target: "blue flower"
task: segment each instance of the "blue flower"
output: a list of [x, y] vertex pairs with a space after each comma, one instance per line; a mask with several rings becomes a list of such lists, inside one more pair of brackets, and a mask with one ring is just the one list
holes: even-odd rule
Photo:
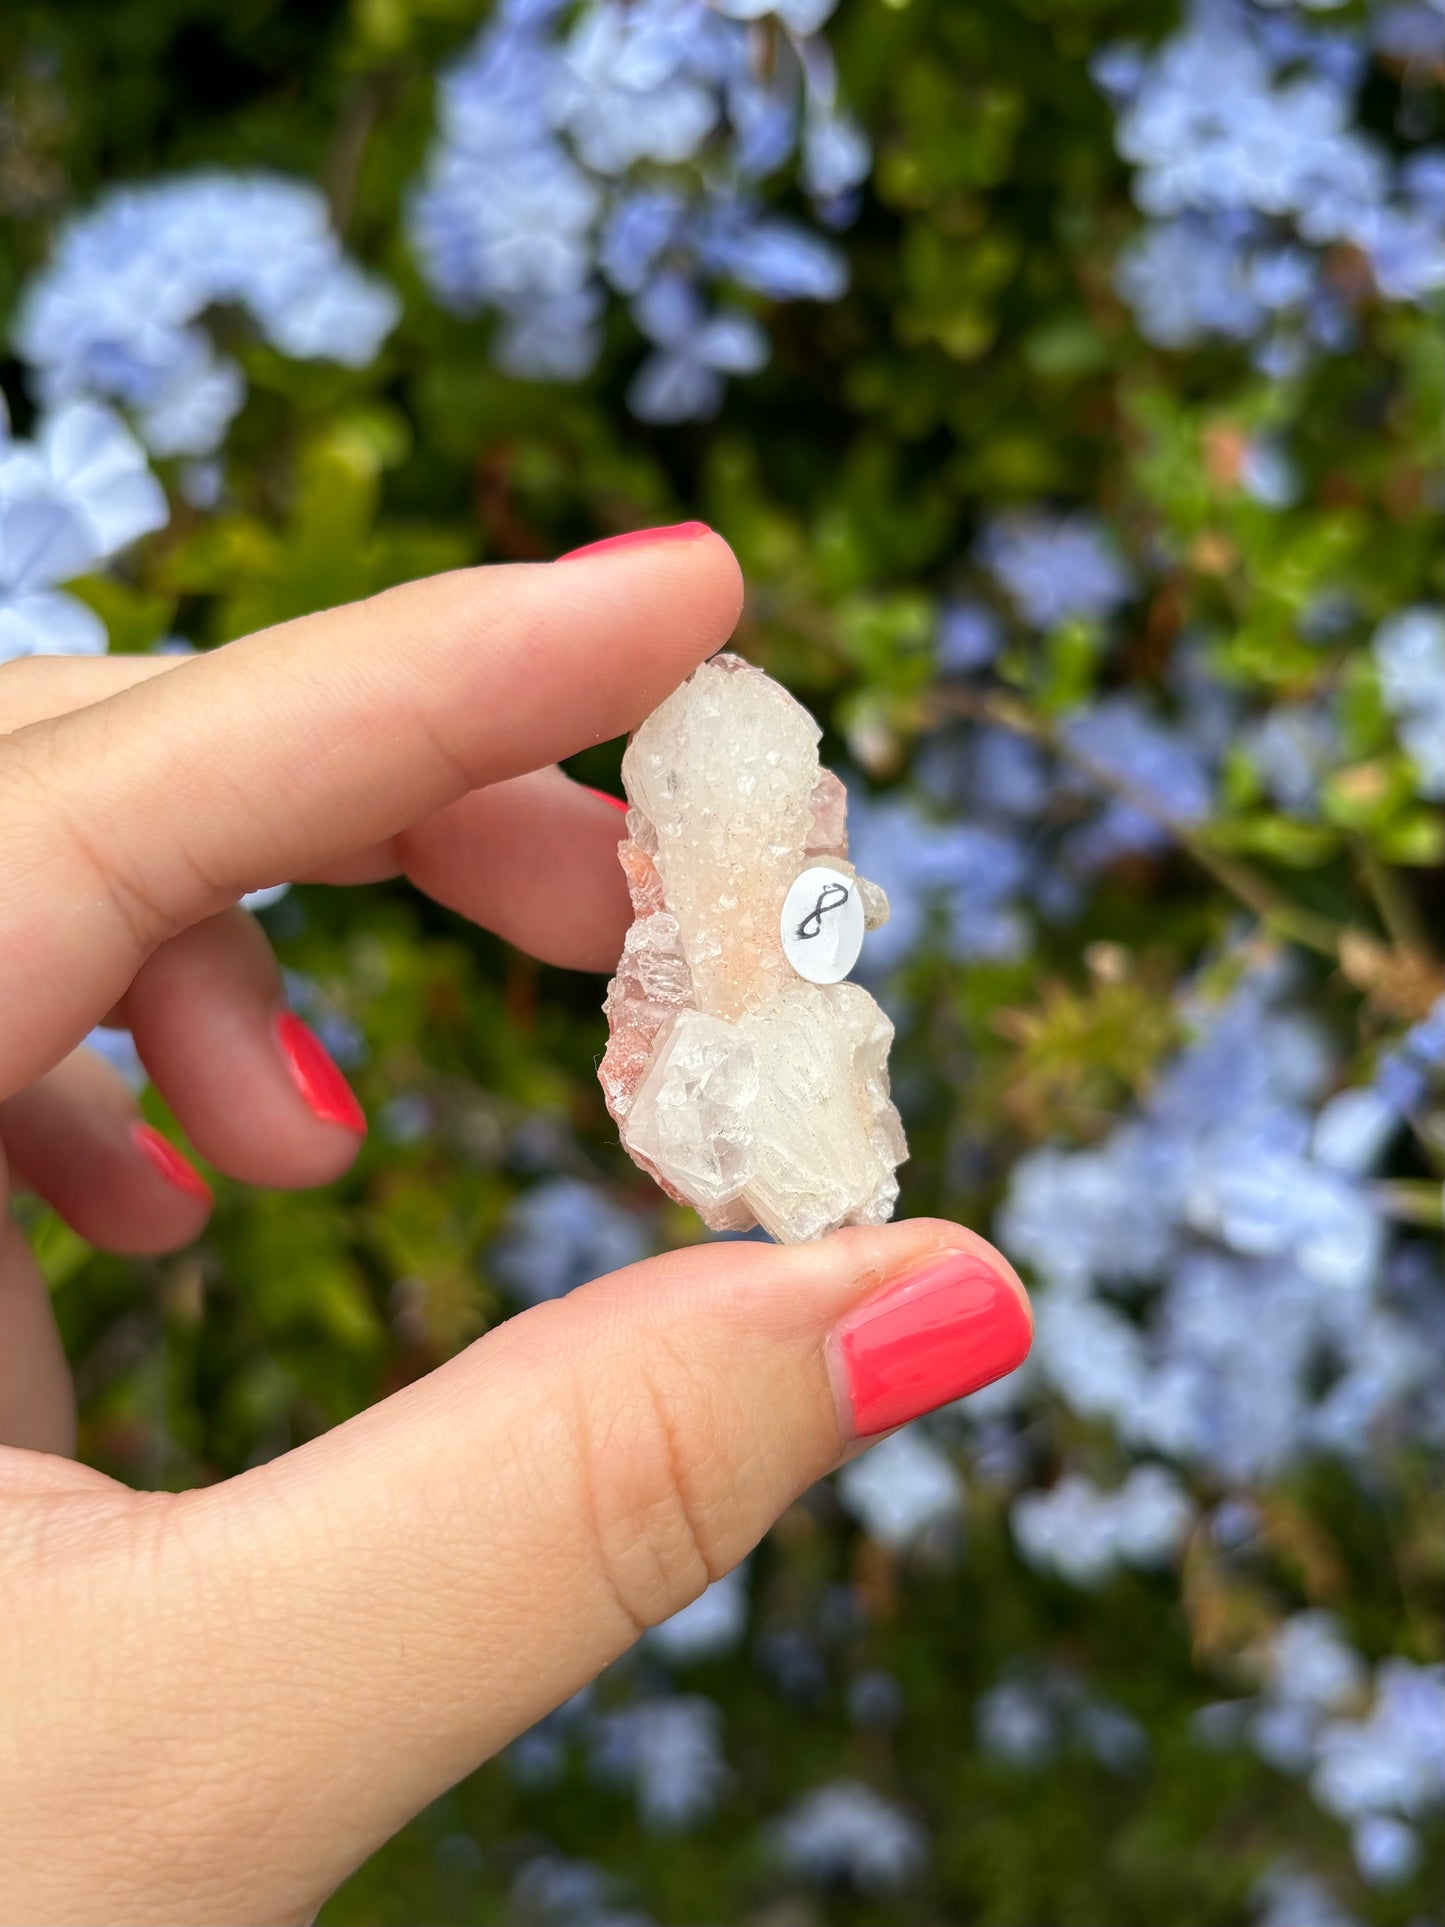
[[1163, 45], [1119, 117], [1116, 139], [1120, 154], [1136, 166], [1135, 193], [1141, 207], [1154, 216], [1245, 207], [1270, 215], [1295, 215], [1315, 240], [1346, 238], [1364, 211], [1377, 204], [1388, 183], [1383, 156], [1352, 127], [1347, 87], [1318, 71], [1278, 78], [1262, 35], [1250, 33], [1243, 11], [1218, 6], [1198, 8], [1185, 30]]
[[1271, 1642], [1266, 1667], [1266, 1689], [1270, 1698], [1321, 1713], [1346, 1707], [1363, 1695], [1368, 1679], [1367, 1668], [1344, 1638], [1337, 1620], [1325, 1611], [1306, 1611], [1293, 1614], [1276, 1629]]
[[1432, 1082], [1445, 1062], [1445, 996], [1436, 1001], [1427, 1016], [1408, 1031], [1397, 1047], [1383, 1054], [1376, 1067], [1373, 1089], [1396, 1117], [1403, 1117], [1417, 1110], [1424, 1102]]
[[1125, 103], [1136, 93], [1148, 69], [1143, 52], [1135, 42], [1117, 42], [1108, 44], [1093, 55], [1089, 63], [1089, 73], [1095, 84], [1116, 107]]
[[1370, 1886], [1393, 1888], [1411, 1879], [1423, 1862], [1424, 1850], [1416, 1830], [1406, 1822], [1388, 1814], [1369, 1814], [1352, 1829], [1351, 1842], [1353, 1855], [1362, 1876]]
[[710, 1700], [695, 1695], [646, 1700], [599, 1716], [591, 1731], [590, 1762], [594, 1773], [605, 1781], [621, 1781], [632, 1786], [641, 1822], [651, 1832], [669, 1834], [685, 1830], [713, 1812], [730, 1778], [721, 1747], [721, 1709]]
[[904, 1695], [898, 1680], [888, 1673], [873, 1668], [860, 1674], [850, 1683], [848, 1690], [848, 1714], [855, 1726], [866, 1731], [888, 1730], [897, 1726], [904, 1713]]
[[1311, 1141], [1311, 1155], [1316, 1163], [1357, 1177], [1371, 1171], [1399, 1129], [1399, 1112], [1379, 1089], [1368, 1087], [1340, 1091], [1323, 1106], [1316, 1120]]
[[[844, 260], [818, 233], [763, 211], [737, 184], [760, 181], [797, 158], [805, 190], [824, 219], [835, 219], [872, 162], [866, 140], [839, 107], [832, 61], [815, 30], [830, 9], [816, 0], [714, 5], [705, 0], [591, 0], [565, 23], [560, 7], [503, 6], [440, 85], [440, 136], [409, 209], [410, 235], [428, 281], [446, 304], [463, 315], [493, 308], [504, 318], [492, 349], [500, 366], [518, 375], [577, 380], [591, 371], [601, 346], [602, 280], [633, 302], [634, 318], [661, 350], [643, 363], [628, 393], [632, 412], [653, 423], [705, 419], [717, 412], [729, 376], [756, 372], [768, 359], [767, 340], [749, 315], [710, 307], [702, 284], [737, 284], [772, 300], [836, 300], [847, 284]], [[775, 14], [786, 30], [765, 75], [751, 55], [749, 20]], [[656, 287], [689, 289], [687, 318], [660, 324], [654, 309], [677, 298], [651, 294]]]
[[590, 286], [569, 294], [535, 298], [507, 310], [493, 348], [497, 365], [519, 378], [573, 381], [582, 379], [595, 365], [601, 344], [600, 325], [603, 303], [599, 292]]
[[1375, 1704], [1362, 1718], [1332, 1720], [1321, 1730], [1310, 1788], [1317, 1802], [1340, 1818], [1355, 1821], [1386, 1811], [1417, 1818], [1445, 1804], [1445, 1668], [1417, 1666], [1408, 1661], [1395, 1659], [1383, 1661], [1377, 1673]]
[[1262, 1909], [1254, 1916], [1253, 1927], [1361, 1927], [1359, 1919], [1348, 1911], [1318, 1878], [1283, 1861], [1266, 1873], [1256, 1885], [1253, 1896]]
[[1251, 438], [1245, 447], [1240, 470], [1240, 486], [1251, 499], [1271, 508], [1287, 508], [1298, 500], [1300, 486], [1299, 477], [1285, 450], [1278, 441], [1265, 438]]
[[1115, 271], [1115, 285], [1134, 312], [1142, 334], [1162, 347], [1191, 347], [1213, 335], [1246, 341], [1260, 329], [1269, 311], [1261, 299], [1246, 253], [1235, 240], [1191, 219], [1153, 223], [1121, 253]]
[[802, 155], [802, 178], [807, 193], [830, 203], [856, 189], [867, 179], [872, 163], [872, 148], [859, 126], [849, 118], [835, 111], [815, 111], [806, 116], [804, 127]]
[[640, 328], [658, 347], [636, 373], [628, 393], [629, 406], [640, 420], [663, 423], [710, 418], [721, 404], [726, 374], [754, 372], [766, 362], [770, 347], [758, 325], [741, 312], [725, 310], [707, 314], [693, 286], [677, 277], [663, 276], [640, 294], [631, 305]]
[[1130, 576], [1113, 549], [1101, 525], [1084, 513], [1056, 514], [1029, 509], [1000, 516], [987, 526], [977, 545], [981, 561], [1010, 596], [1023, 619], [1034, 628], [1047, 631], [1073, 618], [1104, 619], [1115, 611], [1131, 594]]
[[1145, 1567], [1167, 1564], [1174, 1557], [1194, 1519], [1194, 1504], [1176, 1480], [1159, 1465], [1147, 1464], [1136, 1467], [1115, 1492], [1103, 1491], [1082, 1475], [1069, 1472], [1046, 1492], [1026, 1492], [1015, 1501], [1009, 1520], [1021, 1554], [1029, 1563], [1079, 1586], [1096, 1586], [1123, 1564]]
[[1110, 1771], [1119, 1774], [1135, 1774], [1147, 1764], [1150, 1752], [1147, 1734], [1139, 1722], [1117, 1707], [1097, 1703], [1085, 1705], [1078, 1714], [1078, 1733], [1093, 1757]]
[[164, 526], [169, 513], [163, 490], [148, 468], [143, 449], [111, 410], [76, 400], [59, 407], [43, 421], [33, 442], [12, 441], [0, 416], [0, 662], [32, 654], [91, 654], [104, 652], [108, 642], [104, 626], [86, 605], [55, 586], [85, 573], [144, 534]]
[[[1039, 744], [1014, 730], [990, 724], [976, 724], [941, 732], [924, 741], [915, 768], [925, 793], [944, 809], [971, 821], [1002, 829], [1036, 828], [1057, 793], [1056, 772]], [[1031, 881], [1037, 894], [1039, 876]]]
[[445, 149], [411, 209], [412, 234], [425, 273], [442, 299], [463, 314], [491, 304], [508, 309], [513, 303], [573, 296], [585, 289], [592, 267], [592, 233], [603, 203], [599, 189], [559, 146], [549, 143], [498, 155], [466, 148]]
[[987, 667], [993, 662], [1003, 642], [1003, 628], [998, 616], [984, 604], [967, 598], [945, 602], [939, 616], [935, 644], [938, 666], [946, 674], [968, 675]]
[[1112, 794], [1100, 815], [1069, 839], [1068, 855], [1071, 865], [1085, 871], [1100, 868], [1122, 856], [1155, 851], [1169, 844], [1171, 827], [1187, 828], [1207, 817], [1213, 804], [1213, 787], [1203, 757], [1183, 734], [1156, 720], [1133, 692], [1122, 692], [1068, 718], [1061, 734], [1083, 772]]
[[1124, 1127], [1094, 1149], [1072, 1152], [1041, 1145], [1014, 1164], [999, 1233], [1007, 1248], [1052, 1281], [1075, 1285], [1107, 1279], [1148, 1277], [1160, 1268], [1171, 1251], [1182, 1183], [1175, 1150], [1154, 1131]]
[[1369, 24], [1374, 46], [1389, 59], [1403, 66], [1438, 70], [1445, 61], [1445, 17], [1437, 5], [1421, 4], [1419, 0], [1398, 0], [1375, 10]]
[[661, 256], [682, 234], [686, 206], [681, 196], [672, 190], [644, 187], [621, 195], [610, 209], [600, 240], [598, 260], [602, 272], [614, 289], [625, 295], [639, 294], [652, 278]]
[[906, 1886], [923, 1870], [928, 1854], [926, 1834], [913, 1816], [860, 1782], [840, 1780], [818, 1788], [797, 1801], [774, 1827], [774, 1841], [785, 1867], [823, 1886], [845, 1881], [863, 1893], [893, 1894]]
[[975, 1715], [977, 1738], [984, 1753], [1011, 1766], [1033, 1770], [1047, 1763], [1056, 1752], [1060, 1737], [1058, 1712], [1052, 1696], [1035, 1682], [1021, 1679], [1004, 1681], [987, 1692], [978, 1703]]
[[716, 124], [722, 107], [706, 72], [722, 52], [720, 46], [709, 59], [705, 46], [709, 23], [706, 8], [652, 0], [625, 7], [616, 0], [596, 0], [579, 15], [568, 42], [550, 106], [555, 125], [565, 126], [581, 161], [600, 175], [619, 177], [641, 160], [675, 164], [692, 158]]
[[[1041, 1278], [1034, 1354], [1013, 1395], [1025, 1399], [1034, 1374], [1083, 1417], [1108, 1419], [1128, 1445], [1206, 1466], [1230, 1480], [1259, 1477], [1314, 1449], [1362, 1459], [1401, 1436], [1430, 1433], [1428, 1360], [1435, 1342], [1430, 1301], [1388, 1292], [1385, 1226], [1365, 1177], [1394, 1120], [1369, 1092], [1364, 1127], [1335, 1098], [1316, 1119], [1313, 1108], [1334, 1073], [1328, 1041], [1280, 1003], [1288, 979], [1269, 973], [1243, 982], [1223, 1005], [1184, 1007], [1199, 1035], [1159, 1076], [1138, 1115], [1122, 1120], [1101, 1144], [1079, 1152], [1040, 1146], [1016, 1164], [997, 1228], [1001, 1243]], [[1150, 1292], [1143, 1318], [1126, 1316], [1112, 1296]]]
[[646, 1222], [614, 1201], [603, 1189], [578, 1179], [559, 1175], [529, 1188], [515, 1199], [491, 1259], [499, 1276], [524, 1303], [536, 1303], [563, 1295], [583, 1282], [638, 1261], [652, 1249]]
[[528, 1860], [512, 1883], [510, 1897], [518, 1918], [539, 1927], [652, 1927], [642, 1915], [618, 1910], [619, 1882], [599, 1865], [549, 1852]]
[[285, 354], [361, 367], [371, 362], [400, 313], [396, 295], [348, 261], [330, 229], [324, 198], [315, 187], [269, 175], [208, 172], [113, 192], [62, 230], [52, 262], [28, 287], [14, 330], [17, 351], [39, 374], [42, 394], [50, 400], [86, 395], [115, 400], [130, 409], [146, 442], [158, 454], [206, 455], [217, 447], [245, 395], [237, 365], [216, 353], [199, 322], [213, 305], [235, 306], [248, 311], [265, 339]]
[[1422, 605], [1391, 616], [1375, 631], [1372, 647], [1384, 702], [1395, 719], [1400, 739], [1415, 766], [1422, 795], [1435, 800], [1445, 799], [1445, 612]]
[[934, 912], [944, 919], [949, 950], [957, 958], [1013, 956], [1026, 947], [1027, 932], [1017, 900], [1028, 876], [1028, 862], [1019, 838], [1008, 830], [970, 824], [930, 822], [910, 801], [891, 796], [874, 803], [856, 789], [849, 794], [850, 849], [858, 869], [886, 891], [890, 904], [890, 921], [870, 935], [864, 951], [864, 967], [872, 974], [883, 974], [916, 952]]
[[931, 1528], [956, 1517], [962, 1505], [962, 1484], [953, 1462], [915, 1427], [892, 1435], [846, 1466], [837, 1479], [843, 1505], [875, 1540], [900, 1550], [923, 1536]]
[[1118, 151], [1136, 166], [1135, 197], [1152, 222], [1119, 261], [1117, 283], [1147, 337], [1167, 347], [1186, 347], [1210, 336], [1254, 341], [1256, 365], [1276, 379], [1288, 379], [1319, 349], [1341, 352], [1354, 338], [1346, 307], [1315, 253], [1295, 249], [1286, 293], [1272, 273], [1269, 256], [1292, 236], [1316, 249], [1347, 241], [1367, 257], [1385, 299], [1422, 302], [1445, 282], [1445, 254], [1438, 217], [1421, 201], [1410, 162], [1397, 168], [1383, 150], [1353, 125], [1353, 98], [1365, 70], [1367, 49], [1348, 34], [1311, 28], [1288, 14], [1269, 15], [1218, 2], [1196, 6], [1185, 28], [1143, 61], [1131, 52], [1099, 61], [1095, 78], [1119, 108]]
[[1324, 1286], [1356, 1291], [1373, 1280], [1383, 1248], [1383, 1226], [1377, 1208], [1350, 1175], [1316, 1163], [1301, 1146], [1279, 1141], [1270, 1118], [1212, 1140], [1200, 1159], [1191, 1183], [1186, 1209], [1189, 1222], [1245, 1256], [1290, 1256], [1306, 1275]]
[[1297, 815], [1315, 815], [1321, 782], [1337, 764], [1340, 751], [1339, 732], [1331, 710], [1317, 703], [1301, 702], [1279, 704], [1244, 732], [1243, 750], [1272, 798], [1283, 809]]
[[702, 212], [694, 233], [699, 261], [707, 272], [739, 283], [773, 300], [807, 299], [828, 302], [836, 300], [845, 291], [848, 281], [846, 262], [834, 247], [802, 228], [781, 219], [766, 219], [742, 203], [713, 199]]

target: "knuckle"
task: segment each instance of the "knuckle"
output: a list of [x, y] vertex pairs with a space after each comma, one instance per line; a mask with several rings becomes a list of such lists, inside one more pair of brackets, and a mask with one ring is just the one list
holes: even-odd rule
[[146, 859], [127, 837], [124, 814], [99, 812], [94, 784], [77, 770], [64, 733], [48, 722], [34, 723], [0, 744], [0, 792], [5, 820], [12, 830], [6, 857], [53, 873], [56, 865], [75, 873], [82, 886], [108, 908], [122, 940], [140, 960], [189, 921], [196, 903], [228, 901], [235, 894], [206, 872], [179, 835], [167, 844], [163, 869]]
[[686, 1364], [667, 1353], [642, 1352], [600, 1397], [596, 1385], [573, 1375], [573, 1423], [590, 1544], [600, 1578], [637, 1636], [692, 1601], [731, 1561], [722, 1551], [728, 1537], [708, 1492], [709, 1464], [695, 1442], [708, 1437], [706, 1387]]
[[424, 710], [419, 710], [415, 720], [418, 733], [430, 757], [447, 775], [459, 795], [477, 787], [484, 777], [483, 759], [452, 739], [452, 730]]

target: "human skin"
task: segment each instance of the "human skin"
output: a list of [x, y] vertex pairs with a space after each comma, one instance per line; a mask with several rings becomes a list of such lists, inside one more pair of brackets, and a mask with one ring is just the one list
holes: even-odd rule
[[[74, 1397], [40, 1272], [13, 1223], [0, 1215], [0, 1916], [30, 1922], [302, 1922], [392, 1831], [738, 1562], [793, 1499], [860, 1445], [848, 1359], [867, 1353], [874, 1378], [900, 1315], [926, 1286], [932, 1323], [903, 1333], [909, 1391], [872, 1408], [895, 1420], [1010, 1368], [1028, 1347], [1028, 1310], [1008, 1264], [969, 1231], [932, 1219], [844, 1232], [810, 1246], [700, 1245], [634, 1266], [508, 1320], [429, 1376], [287, 1456], [195, 1493], [136, 1493], [73, 1461]], [[0, 668], [0, 1206], [9, 1180], [41, 1194], [89, 1241], [128, 1253], [173, 1250], [201, 1233], [210, 1204], [204, 1180], [141, 1132], [127, 1087], [78, 1041], [102, 1019], [124, 1024], [192, 1146], [235, 1179], [295, 1189], [334, 1180], [355, 1157], [363, 1123], [335, 1067], [282, 1025], [280, 976], [258, 925], [234, 905], [246, 890], [287, 877], [344, 885], [402, 874], [436, 899], [552, 964], [600, 972], [615, 962], [630, 911], [615, 854], [620, 814], [553, 767], [556, 759], [632, 728], [731, 632], [743, 599], [737, 564], [718, 536], [691, 529], [539, 565], [455, 572], [288, 624], [194, 659], [37, 659]], [[927, 1366], [948, 1287], [975, 1321]]]

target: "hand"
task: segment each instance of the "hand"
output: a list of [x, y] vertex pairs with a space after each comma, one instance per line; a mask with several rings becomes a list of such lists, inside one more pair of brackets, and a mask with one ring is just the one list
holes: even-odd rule
[[[704, 1245], [633, 1267], [510, 1320], [434, 1373], [313, 1443], [222, 1485], [188, 1494], [135, 1493], [71, 1461], [72, 1398], [42, 1279], [13, 1226], [0, 1252], [0, 1919], [33, 1921], [300, 1921], [406, 1818], [555, 1705], [746, 1553], [792, 1499], [868, 1436], [1012, 1368], [1028, 1348], [1028, 1311], [1009, 1267], [968, 1231], [923, 1221], [841, 1234], [808, 1248]], [[403, 872], [439, 900], [555, 964], [603, 970], [615, 959], [629, 913], [614, 854], [620, 816], [548, 763], [631, 728], [731, 631], [741, 602], [738, 569], [722, 541], [704, 531], [547, 565], [459, 572], [295, 622], [190, 660], [25, 661], [0, 671], [0, 1139], [13, 1170], [91, 1240], [127, 1251], [170, 1249], [200, 1232], [209, 1199], [200, 1177], [141, 1133], [125, 1087], [76, 1042], [114, 1012], [197, 1149], [236, 1178], [295, 1187], [333, 1179], [354, 1156], [361, 1120], [335, 1066], [284, 1025], [276, 965], [238, 896], [286, 876], [349, 883]]]

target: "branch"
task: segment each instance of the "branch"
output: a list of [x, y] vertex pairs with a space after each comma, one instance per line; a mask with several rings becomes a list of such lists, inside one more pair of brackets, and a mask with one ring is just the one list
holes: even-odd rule
[[355, 197], [366, 150], [391, 88], [391, 74], [379, 71], [361, 76], [352, 87], [334, 135], [323, 172], [325, 190], [337, 235], [344, 237], [354, 209]]
[[1293, 904], [1260, 873], [1248, 865], [1211, 849], [1206, 839], [1168, 815], [1154, 799], [1111, 771], [1095, 764], [1018, 701], [1000, 692], [935, 691], [931, 701], [952, 713], [993, 723], [1035, 740], [1161, 827], [1196, 863], [1275, 932], [1335, 960], [1344, 927]]

